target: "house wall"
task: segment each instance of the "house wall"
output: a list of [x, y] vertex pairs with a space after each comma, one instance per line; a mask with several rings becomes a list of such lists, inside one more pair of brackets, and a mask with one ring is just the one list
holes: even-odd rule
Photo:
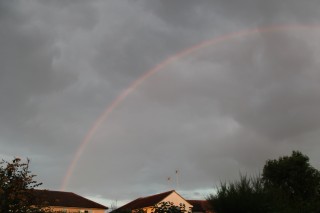
[[187, 211], [190, 210], [191, 213], [192, 209], [192, 205], [190, 204], [184, 199], [179, 195], [176, 193], [172, 193], [163, 200], [160, 202], [173, 202], [174, 205], [179, 206], [180, 204], [184, 204]]
[[[178, 205], [183, 204], [185, 205], [185, 210], [189, 211], [187, 212], [192, 212], [192, 205], [190, 204], [184, 199], [179, 195], [177, 193], [173, 192], [157, 204], [164, 202], [168, 202], [172, 203], [176, 206], [180, 206]], [[146, 207], [142, 209], [146, 212], [144, 213], [152, 213], [153, 211], [153, 206], [149, 206], [151, 207]], [[132, 213], [136, 213], [137, 210], [133, 210]]]
[[66, 213], [104, 213], [107, 212], [103, 209], [82, 208], [72, 207], [50, 207], [50, 208], [53, 212]]
[[[146, 208], [141, 208], [143, 209], [145, 213], [152, 213], [153, 211], [153, 207], [144, 207]], [[137, 213], [137, 210], [133, 210], [132, 213]]]

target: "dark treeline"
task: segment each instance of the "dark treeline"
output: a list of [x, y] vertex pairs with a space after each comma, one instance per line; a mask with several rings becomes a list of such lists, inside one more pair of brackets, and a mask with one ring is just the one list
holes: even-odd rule
[[0, 213], [47, 213], [51, 211], [46, 202], [41, 198], [37, 197], [34, 193], [34, 189], [42, 184], [34, 180], [35, 175], [33, 175], [29, 169], [29, 158], [26, 162], [22, 162], [20, 158], [15, 158], [10, 162], [3, 160], [0, 163]]
[[210, 203], [216, 213], [304, 213], [320, 213], [320, 172], [310, 165], [308, 156], [304, 155], [298, 151], [293, 151], [291, 156], [284, 156], [274, 160], [268, 160], [264, 166], [261, 175], [254, 177], [249, 177], [241, 174], [239, 180], [229, 183], [221, 183], [217, 188], [217, 193], [209, 195], [207, 199]]

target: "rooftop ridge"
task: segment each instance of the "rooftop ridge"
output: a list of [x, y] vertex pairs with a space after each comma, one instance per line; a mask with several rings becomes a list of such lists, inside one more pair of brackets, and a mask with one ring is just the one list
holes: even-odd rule
[[52, 190], [42, 189], [34, 189], [34, 191], [35, 195], [40, 197], [44, 199], [48, 202], [49, 206], [58, 206], [71, 207], [92, 208], [108, 209], [109, 208], [105, 206], [89, 199], [81, 196], [73, 192], [56, 191]]
[[172, 193], [176, 191], [175, 190], [172, 190], [168, 191], [152, 195], [138, 198], [126, 204], [119, 208], [118, 209], [118, 210], [121, 209], [125, 210], [130, 209], [138, 209], [140, 208], [153, 206], [161, 201]]

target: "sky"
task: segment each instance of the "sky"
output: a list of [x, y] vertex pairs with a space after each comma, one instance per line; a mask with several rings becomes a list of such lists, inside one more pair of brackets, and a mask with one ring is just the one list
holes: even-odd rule
[[[175, 189], [187, 199], [204, 199], [209, 193], [213, 193], [218, 182], [236, 180], [242, 174], [255, 175], [260, 173], [266, 160], [289, 154], [294, 150], [299, 150], [310, 157], [311, 164], [316, 168], [320, 168], [319, 144], [320, 132], [320, 74], [319, 70], [320, 2], [316, 0], [228, 0], [121, 0], [9, 0], [1, 0], [0, 8], [0, 158], [7, 159], [18, 157], [31, 159], [30, 169], [45, 189], [60, 190], [71, 191], [110, 206], [115, 203], [119, 205], [136, 198]], [[108, 108], [108, 116], [101, 117]]]

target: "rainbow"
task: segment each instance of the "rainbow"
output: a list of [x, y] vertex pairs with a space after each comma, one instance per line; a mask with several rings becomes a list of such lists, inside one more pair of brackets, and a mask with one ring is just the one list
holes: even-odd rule
[[88, 132], [76, 150], [75, 154], [71, 162], [63, 179], [61, 186], [61, 190], [65, 190], [68, 184], [76, 166], [84, 151], [90, 142], [91, 139], [100, 127], [107, 119], [114, 109], [122, 103], [127, 96], [128, 96], [138, 87], [146, 80], [156, 73], [160, 71], [167, 66], [174, 62], [200, 50], [207, 47], [239, 37], [251, 35], [259, 33], [263, 33], [279, 31], [296, 30], [308, 30], [315, 29], [319, 28], [319, 25], [287, 25], [283, 26], [273, 26], [260, 28], [256, 28], [247, 30], [240, 31], [228, 34], [208, 40], [202, 42], [191, 47], [185, 49], [181, 51], [176, 54], [169, 57], [165, 60], [161, 62], [151, 69], [147, 71], [129, 85], [120, 95], [115, 98], [112, 102], [98, 118]]

